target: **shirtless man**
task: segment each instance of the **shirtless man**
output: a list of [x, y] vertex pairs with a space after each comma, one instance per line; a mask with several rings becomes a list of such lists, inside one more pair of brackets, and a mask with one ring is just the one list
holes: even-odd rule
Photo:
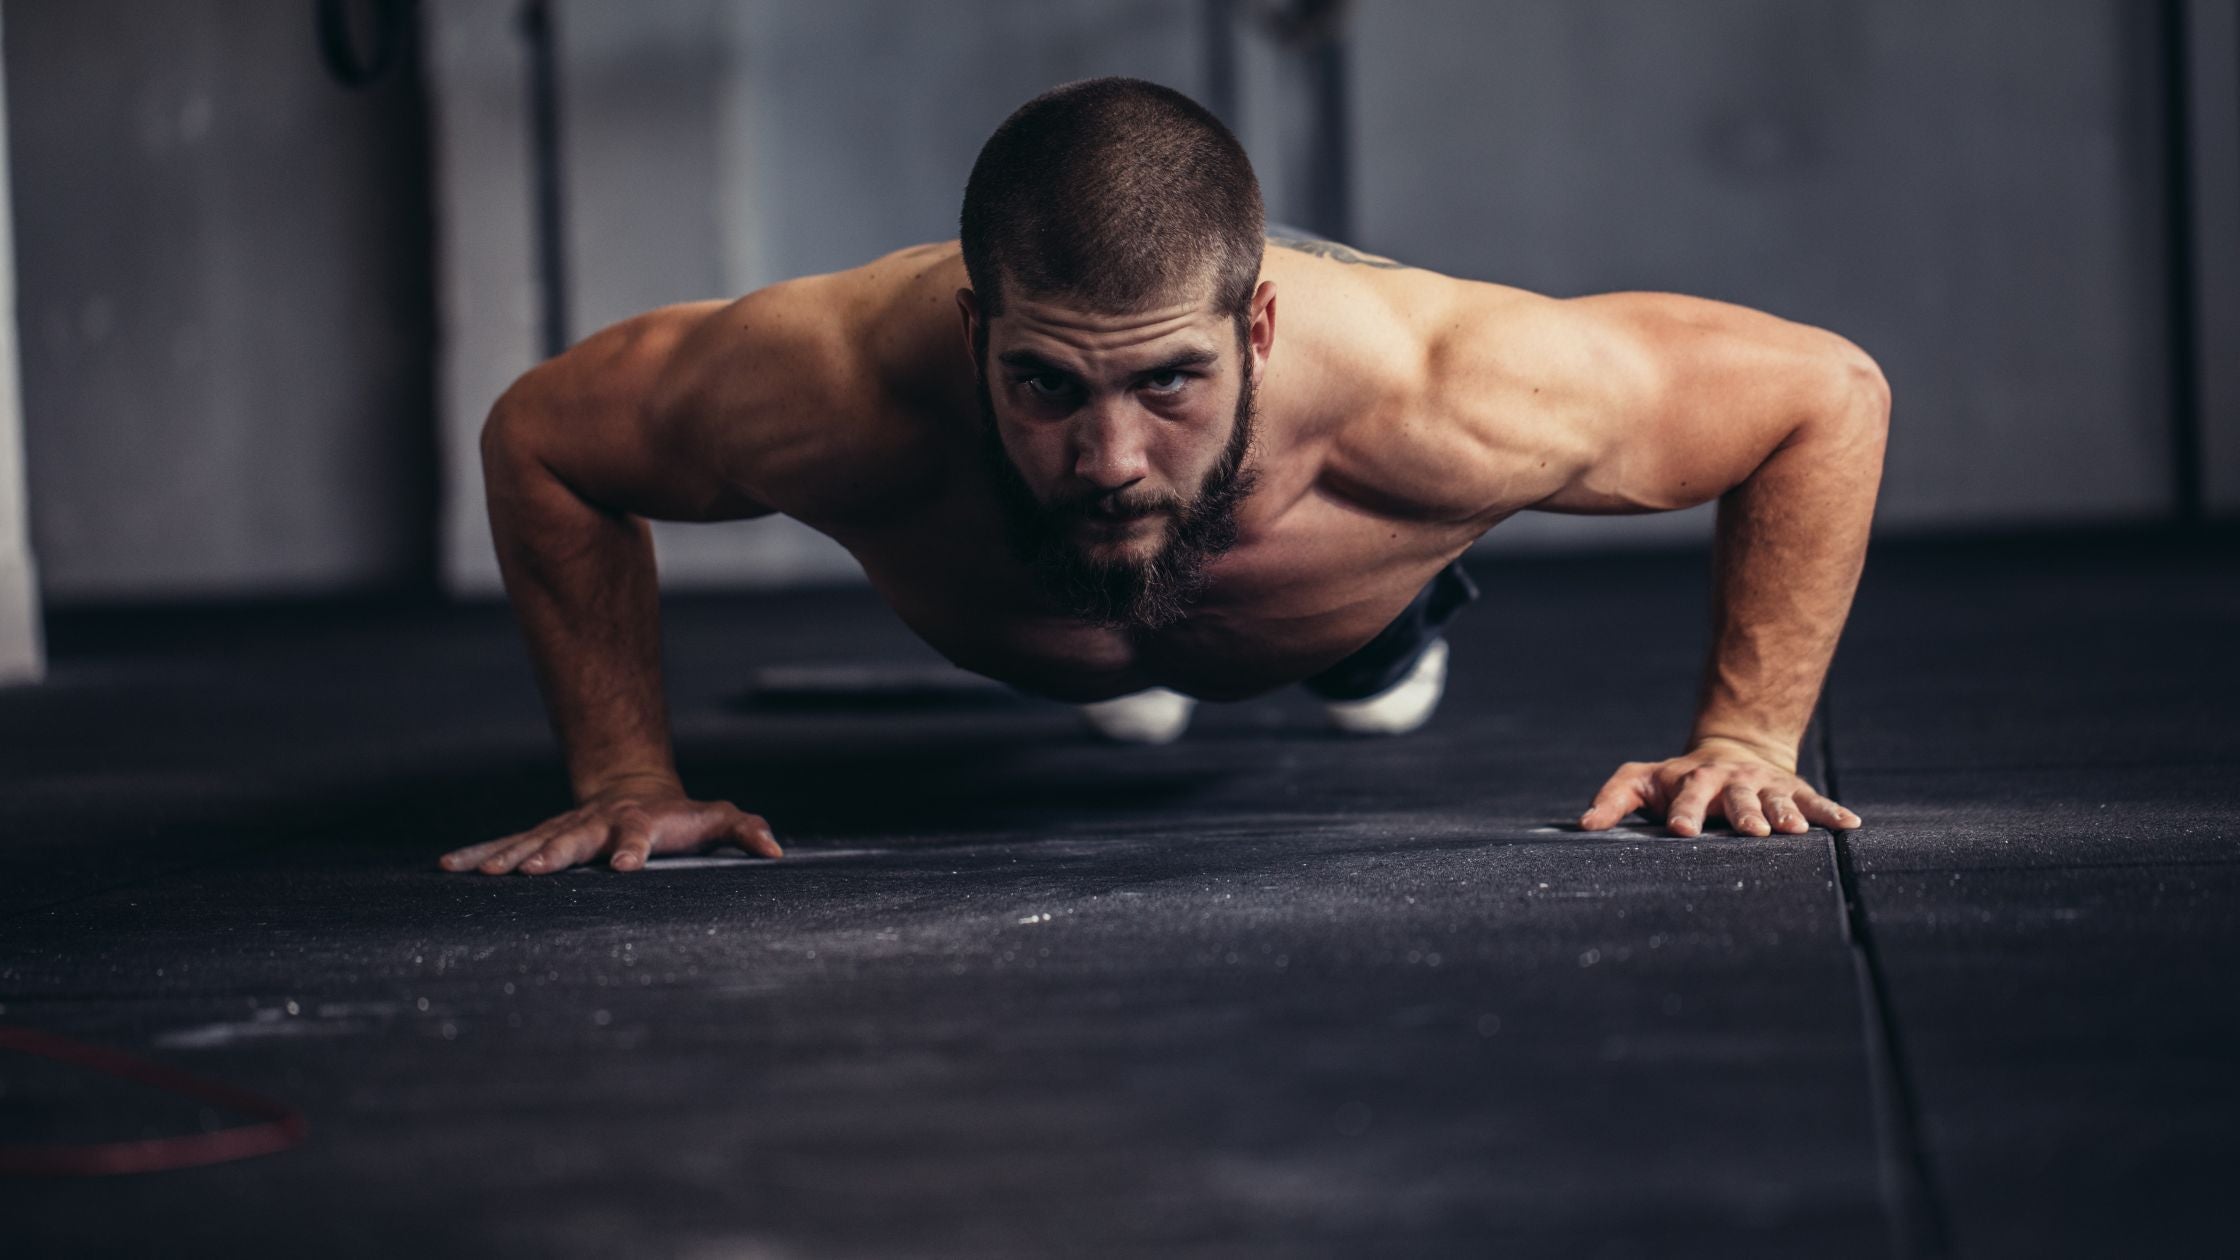
[[1213, 116], [1176, 92], [1141, 81], [1105, 78], [1061, 87], [1026, 104], [996, 131], [971, 171], [959, 241], [905, 249], [853, 270], [780, 283], [735, 300], [661, 308], [603, 331], [523, 376], [496, 405], [481, 435], [495, 544], [580, 804], [537, 828], [446, 854], [445, 870], [544, 873], [595, 860], [633, 871], [650, 856], [731, 843], [772, 859], [781, 854], [767, 822], [728, 803], [690, 800], [674, 766], [660, 679], [655, 569], [646, 518], [712, 522], [784, 512], [843, 543], [903, 620], [959, 666], [1050, 698], [1154, 707], [1154, 739], [1174, 731], [1175, 697], [1230, 700], [1333, 674], [1401, 632], [1402, 730], [1428, 713], [1427, 597], [1452, 610], [1457, 556], [1518, 510], [1614, 514], [1681, 509], [1718, 497], [1714, 649], [1685, 753], [1619, 767], [1579, 823], [1609, 829], [1635, 809], [1688, 837], [1718, 816], [1745, 835], [1859, 825], [1858, 817], [1796, 777], [1797, 752], [1862, 570], [1888, 424], [1889, 392], [1874, 362], [1842, 337], [1730, 305], [1666, 294], [1620, 293], [1565, 300], [1439, 275], [1329, 244], [1266, 238], [1260, 194], [1243, 150]]

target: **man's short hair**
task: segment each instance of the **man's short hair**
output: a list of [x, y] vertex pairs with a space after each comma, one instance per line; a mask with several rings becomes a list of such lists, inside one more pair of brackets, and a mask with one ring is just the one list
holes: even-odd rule
[[1132, 312], [1210, 286], [1218, 310], [1242, 321], [1257, 283], [1264, 245], [1264, 213], [1259, 186], [1243, 148], [1216, 116], [1178, 91], [1139, 79], [1108, 76], [1059, 86], [1027, 102], [1001, 124], [982, 148], [968, 181], [961, 216], [961, 247], [972, 286], [986, 317], [1001, 313], [1006, 283], [1032, 294], [1074, 301], [1099, 312]]

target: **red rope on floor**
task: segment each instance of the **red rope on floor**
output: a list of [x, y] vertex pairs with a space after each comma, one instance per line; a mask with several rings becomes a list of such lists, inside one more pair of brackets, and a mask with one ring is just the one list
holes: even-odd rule
[[93, 1143], [0, 1144], [0, 1175], [95, 1176], [172, 1170], [221, 1163], [281, 1151], [300, 1143], [308, 1131], [307, 1121], [295, 1108], [257, 1094], [204, 1079], [137, 1056], [28, 1028], [0, 1026], [0, 1048], [39, 1056], [256, 1116], [259, 1121], [212, 1132], [160, 1138]]

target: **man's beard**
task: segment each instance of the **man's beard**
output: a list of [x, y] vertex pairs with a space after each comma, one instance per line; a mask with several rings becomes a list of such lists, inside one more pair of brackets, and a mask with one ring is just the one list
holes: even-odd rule
[[985, 372], [979, 382], [984, 456], [1015, 558], [1027, 566], [1040, 588], [1068, 616], [1108, 628], [1162, 629], [1184, 619], [1206, 585], [1206, 568], [1238, 541], [1237, 511], [1257, 483], [1257, 470], [1245, 468], [1256, 421], [1255, 383], [1247, 357], [1231, 435], [1221, 458], [1190, 502], [1157, 505], [1171, 521], [1165, 546], [1148, 560], [1085, 555], [1074, 541], [1083, 522], [1099, 520], [1094, 508], [1107, 497], [1095, 495], [1056, 506], [1043, 506], [1017, 470], [1001, 442]]

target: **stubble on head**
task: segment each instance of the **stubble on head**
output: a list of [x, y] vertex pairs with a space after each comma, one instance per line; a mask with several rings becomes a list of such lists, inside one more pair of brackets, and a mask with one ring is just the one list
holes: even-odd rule
[[1036, 496], [1003, 447], [986, 369], [986, 340], [984, 331], [975, 347], [983, 456], [1014, 558], [1026, 566], [1040, 590], [1066, 616], [1109, 629], [1160, 630], [1184, 620], [1204, 590], [1211, 564], [1239, 541], [1238, 511], [1257, 485], [1257, 470], [1249, 465], [1256, 428], [1256, 380], [1240, 333], [1241, 383], [1230, 435], [1222, 454], [1191, 499], [1162, 506], [1169, 520], [1167, 539], [1156, 553], [1145, 559], [1084, 553], [1077, 541], [1082, 523], [1093, 518], [1094, 499], [1045, 506]]

